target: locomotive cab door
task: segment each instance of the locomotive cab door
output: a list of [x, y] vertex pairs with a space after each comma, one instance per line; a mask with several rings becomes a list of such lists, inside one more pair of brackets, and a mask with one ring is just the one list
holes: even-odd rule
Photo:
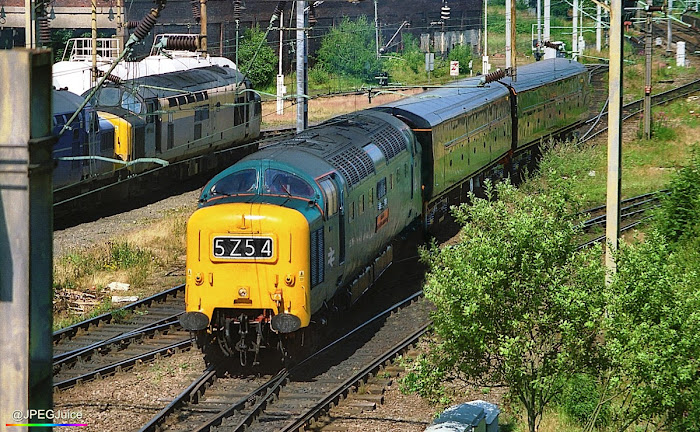
[[327, 288], [325, 295], [327, 299], [333, 296], [338, 286], [342, 281], [344, 272], [345, 254], [345, 233], [342, 190], [338, 182], [338, 178], [329, 176], [317, 181], [323, 193], [324, 203], [326, 243], [324, 251], [324, 264], [327, 283], [325, 285]]

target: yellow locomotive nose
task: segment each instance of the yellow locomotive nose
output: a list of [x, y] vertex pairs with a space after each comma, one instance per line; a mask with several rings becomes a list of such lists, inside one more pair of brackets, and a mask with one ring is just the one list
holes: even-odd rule
[[[202, 208], [196, 211], [189, 220], [187, 230], [187, 257], [186, 314], [205, 314], [210, 323], [216, 312], [235, 319], [244, 313], [251, 321], [269, 323], [273, 330], [284, 333], [295, 331], [309, 324], [311, 311], [308, 281], [304, 276], [309, 273], [309, 225], [305, 217], [298, 210], [262, 203], [226, 203]], [[201, 327], [201, 320], [196, 321]]]

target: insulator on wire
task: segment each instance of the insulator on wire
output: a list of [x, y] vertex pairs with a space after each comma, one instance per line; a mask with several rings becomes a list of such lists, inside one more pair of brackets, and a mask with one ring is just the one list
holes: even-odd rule
[[284, 9], [286, 4], [286, 1], [280, 0], [282, 1], [279, 1], [275, 9], [274, 14], [278, 16], [280, 16], [280, 15]]
[[[134, 29], [134, 34], [139, 40], [143, 40], [149, 33], [156, 23], [157, 17], [150, 13], [149, 13], [139, 22], [135, 30]], [[155, 10], [153, 9], [150, 11], [152, 12]], [[158, 12], [156, 10], [156, 15]]]
[[201, 9], [199, 0], [190, 0], [192, 11], [193, 17], [196, 22], [199, 23], [201, 22]]
[[128, 21], [125, 26], [128, 29], [133, 29], [137, 27], [139, 23], [139, 21]]
[[[107, 74], [107, 78], [106, 79], [116, 84], [122, 84], [123, 80], [119, 77], [115, 75], [111, 74]], [[101, 77], [105, 76], [105, 72], [101, 70], [97, 69], [96, 71], [96, 75], [100, 77]]]
[[45, 44], [49, 44], [51, 41], [51, 32], [49, 20], [48, 16], [45, 15], [37, 17], [37, 19], [39, 22], [39, 39], [40, 43]]
[[496, 71], [483, 75], [478, 85], [481, 86], [485, 85], [485, 84], [505, 78], [506, 74], [505, 70], [497, 69]]
[[312, 5], [310, 5], [309, 13], [308, 17], [309, 23], [309, 27], [313, 27], [317, 22], [316, 12], [315, 11], [315, 7]]
[[233, 3], [233, 16], [234, 20], [240, 20], [241, 16], [241, 1], [239, 0], [234, 0]]
[[197, 51], [199, 43], [198, 39], [198, 35], [178, 35], [167, 37], [166, 44], [165, 48], [172, 50], [180, 50]]
[[450, 18], [450, 7], [445, 3], [444, 3], [441, 9], [441, 18], [443, 21], [451, 19]]

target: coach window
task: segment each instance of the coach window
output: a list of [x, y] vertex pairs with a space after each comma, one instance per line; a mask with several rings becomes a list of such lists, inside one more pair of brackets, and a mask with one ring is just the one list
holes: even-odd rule
[[389, 180], [389, 185], [391, 190], [393, 190], [394, 186], [394, 178], [393, 173], [390, 173]]
[[373, 204], [373, 188], [370, 188], [369, 193], [369, 206], [372, 206]]
[[359, 213], [360, 215], [364, 213], [365, 209], [365, 198], [364, 194], [362, 194], [359, 203]]
[[387, 178], [383, 178], [378, 182], [377, 183], [377, 199], [380, 200], [385, 196], [387, 192], [386, 179]]
[[350, 221], [354, 220], [355, 216], [355, 203], [354, 200], [351, 204], [349, 218]]

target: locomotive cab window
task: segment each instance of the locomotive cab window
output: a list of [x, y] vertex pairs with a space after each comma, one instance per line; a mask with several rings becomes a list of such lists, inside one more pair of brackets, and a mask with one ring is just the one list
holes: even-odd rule
[[246, 169], [234, 173], [221, 179], [210, 188], [209, 193], [210, 196], [222, 195], [227, 196], [248, 193], [254, 193], [257, 189], [257, 173], [255, 169]]
[[134, 113], [140, 114], [142, 109], [142, 104], [139, 98], [133, 94], [129, 92], [123, 92], [121, 102], [121, 107]]
[[315, 198], [314, 190], [307, 182], [294, 174], [279, 170], [270, 168], [265, 171], [264, 180], [264, 188], [265, 192], [273, 194], [286, 195], [311, 199]]

